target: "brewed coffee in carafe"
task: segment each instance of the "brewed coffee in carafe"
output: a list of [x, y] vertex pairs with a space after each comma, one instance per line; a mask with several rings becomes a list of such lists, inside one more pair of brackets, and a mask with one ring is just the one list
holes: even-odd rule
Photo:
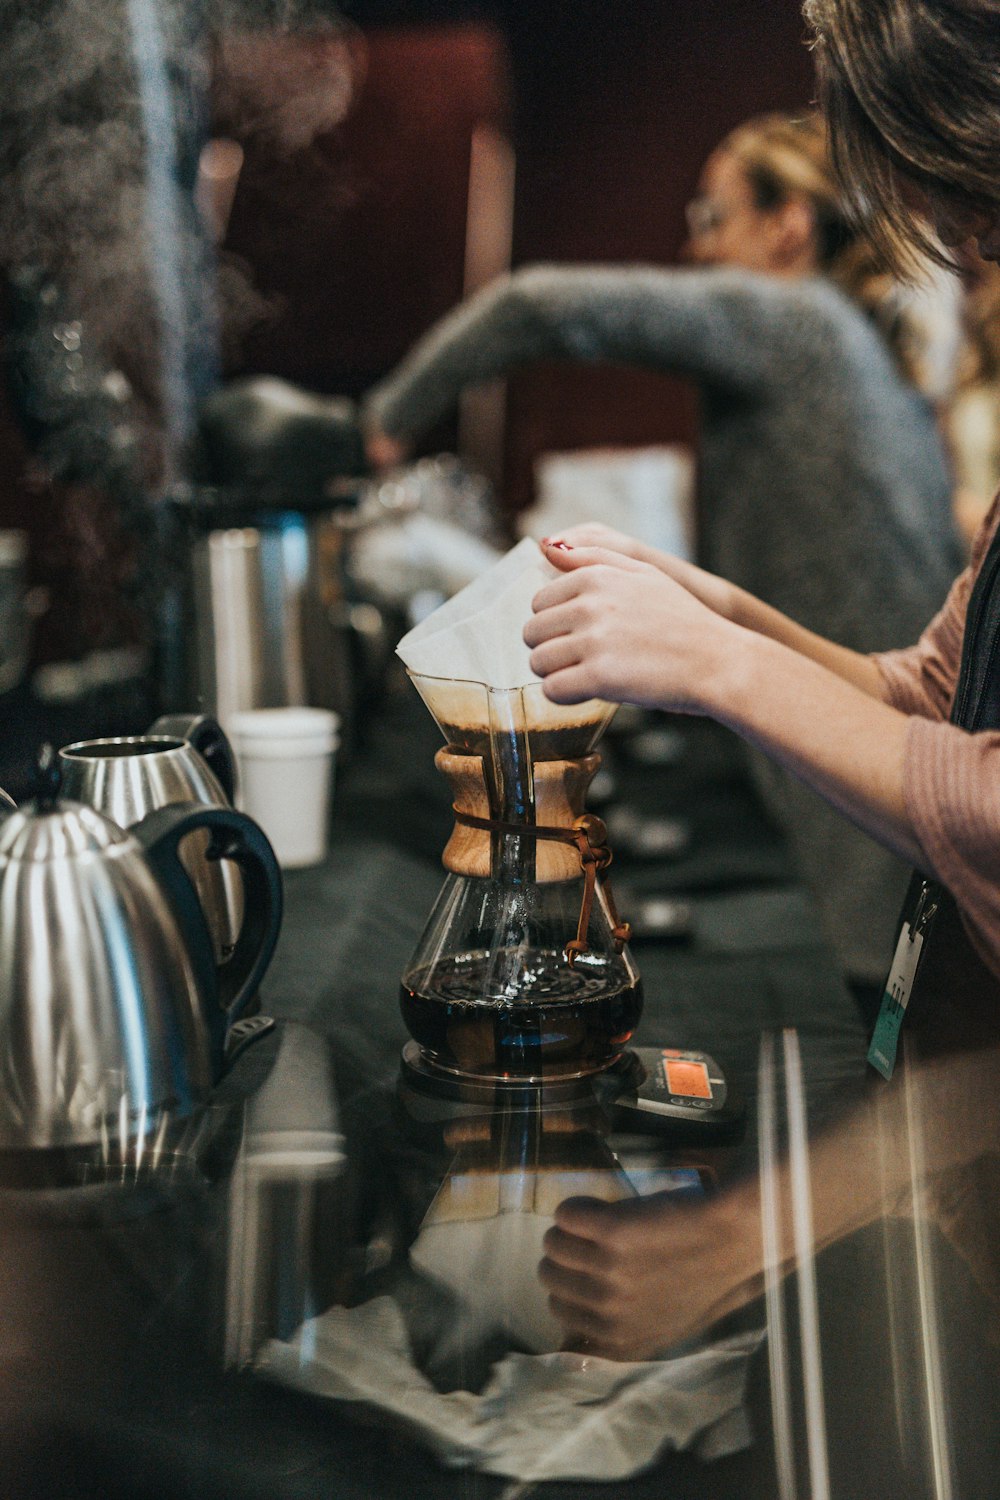
[[434, 762], [451, 784], [456, 824], [442, 856], [448, 875], [401, 983], [402, 1016], [427, 1065], [458, 1077], [530, 1083], [583, 1076], [608, 1067], [620, 1057], [639, 1019], [642, 1001], [639, 975], [627, 949], [628, 927], [619, 918], [603, 873], [610, 860], [602, 822], [584, 811], [585, 792], [601, 760], [593, 751], [615, 708], [596, 701], [567, 708], [549, 703], [538, 683], [510, 689], [418, 674], [409, 674], [447, 741]]

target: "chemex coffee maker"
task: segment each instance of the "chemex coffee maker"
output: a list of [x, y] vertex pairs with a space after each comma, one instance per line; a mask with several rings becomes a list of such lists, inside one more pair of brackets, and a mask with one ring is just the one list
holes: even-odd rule
[[[523, 542], [491, 571], [497, 580], [478, 580], [405, 637], [398, 647], [410, 677], [445, 738], [434, 762], [451, 784], [455, 825], [443, 853], [446, 880], [401, 980], [401, 1010], [411, 1040], [403, 1049], [401, 1089], [411, 1113], [438, 1116], [518, 1107], [563, 1109], [598, 1100], [611, 1120], [634, 1130], [721, 1136], [739, 1120], [738, 1105], [719, 1068], [704, 1054], [673, 1048], [629, 1049], [643, 1006], [641, 977], [628, 946], [630, 928], [616, 908], [608, 873], [612, 858], [603, 821], [585, 809], [586, 791], [601, 763], [596, 747], [616, 708], [596, 699], [568, 707], [552, 703], [528, 666], [520, 632], [534, 593], [549, 574], [533, 542]], [[417, 669], [443, 660], [490, 666], [493, 682]], [[521, 686], [496, 686], [520, 671]]]
[[419, 944], [402, 978], [402, 1013], [413, 1042], [404, 1052], [404, 1066], [444, 1087], [452, 1080], [495, 1088], [541, 1086], [581, 1079], [617, 1064], [640, 1018], [642, 1003], [640, 976], [627, 947], [629, 928], [618, 916], [605, 873], [611, 858], [602, 821], [584, 810], [586, 790], [601, 761], [592, 750], [615, 710], [600, 702], [562, 711], [547, 701], [538, 683], [509, 690], [412, 674], [412, 679], [447, 740], [434, 761], [452, 786], [455, 826], [442, 857], [448, 874]]

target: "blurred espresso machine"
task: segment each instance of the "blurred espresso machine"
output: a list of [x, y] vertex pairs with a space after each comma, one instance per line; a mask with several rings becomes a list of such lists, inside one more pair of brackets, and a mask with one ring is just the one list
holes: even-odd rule
[[272, 377], [238, 380], [214, 393], [202, 407], [192, 482], [174, 487], [170, 496], [169, 544], [174, 584], [165, 596], [160, 634], [160, 694], [165, 709], [198, 706], [226, 725], [233, 712], [249, 708], [305, 705], [334, 709], [349, 732], [358, 693], [357, 635], [344, 570], [345, 527], [357, 503], [364, 462], [363, 446], [351, 401], [314, 395]]

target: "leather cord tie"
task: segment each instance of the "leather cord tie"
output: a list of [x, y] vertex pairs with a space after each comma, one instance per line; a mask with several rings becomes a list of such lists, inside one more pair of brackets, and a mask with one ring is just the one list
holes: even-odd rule
[[577, 847], [584, 879], [584, 888], [576, 936], [565, 945], [564, 955], [569, 966], [574, 967], [577, 957], [588, 952], [587, 934], [597, 878], [600, 877], [612, 923], [612, 938], [615, 952], [620, 954], [631, 935], [630, 923], [621, 921], [616, 908], [610, 883], [604, 872], [612, 861], [612, 853], [607, 843], [607, 830], [602, 820], [593, 814], [586, 813], [577, 818], [571, 827], [512, 823], [498, 819], [482, 818], [453, 806], [453, 812], [457, 823], [471, 828], [511, 836], [557, 841]]

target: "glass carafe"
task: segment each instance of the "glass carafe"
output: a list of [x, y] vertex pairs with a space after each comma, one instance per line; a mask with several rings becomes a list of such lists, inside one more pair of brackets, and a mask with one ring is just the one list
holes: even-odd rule
[[456, 823], [442, 858], [449, 873], [401, 983], [403, 1020], [428, 1064], [458, 1076], [524, 1082], [580, 1077], [609, 1066], [619, 1058], [640, 1017], [640, 977], [627, 948], [628, 928], [619, 918], [603, 873], [610, 860], [603, 823], [583, 810], [586, 790], [601, 761], [593, 751], [615, 707], [595, 701], [565, 709], [547, 701], [539, 684], [503, 691], [483, 684], [410, 675], [448, 742], [434, 761], [452, 785]]

